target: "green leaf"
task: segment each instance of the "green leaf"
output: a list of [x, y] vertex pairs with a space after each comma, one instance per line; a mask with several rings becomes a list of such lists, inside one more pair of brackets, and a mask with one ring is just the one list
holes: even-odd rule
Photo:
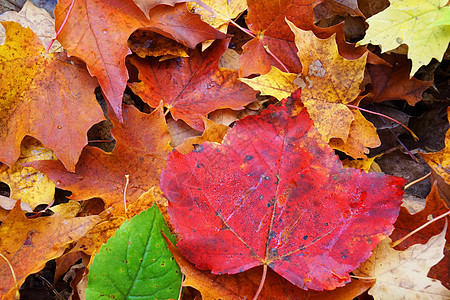
[[367, 19], [369, 27], [363, 40], [357, 43], [360, 45], [371, 43], [382, 47], [383, 52], [392, 50], [403, 44], [408, 44], [408, 56], [412, 61], [411, 77], [422, 65], [427, 65], [433, 57], [441, 61], [450, 41], [450, 26], [446, 25], [449, 11], [447, 7], [441, 5], [448, 1], [436, 0], [390, 0], [391, 4], [387, 9]]
[[89, 272], [86, 294], [87, 299], [177, 299], [181, 285], [181, 272], [166, 244], [162, 236], [161, 231], [175, 244], [175, 240], [156, 205], [129, 220], [125, 221], [112, 237], [101, 248], [99, 252], [95, 257]]

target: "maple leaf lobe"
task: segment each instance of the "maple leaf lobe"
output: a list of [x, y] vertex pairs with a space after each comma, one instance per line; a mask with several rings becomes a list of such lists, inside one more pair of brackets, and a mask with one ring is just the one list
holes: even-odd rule
[[227, 134], [222, 144], [204, 142], [201, 148], [184, 156], [175, 151], [171, 154], [166, 168], [161, 174], [161, 188], [169, 200], [169, 214], [172, 222], [181, 239], [178, 245], [182, 252], [201, 269], [210, 269], [216, 274], [240, 272], [265, 263], [282, 276], [303, 289], [333, 289], [349, 281], [348, 273], [370, 256], [371, 251], [381, 239], [393, 230], [392, 224], [397, 217], [403, 192], [404, 179], [372, 173], [367, 175], [358, 170], [342, 169], [342, 165], [327, 144], [321, 141], [306, 111], [290, 100], [278, 106], [273, 106], [254, 117], [248, 117], [240, 121]]

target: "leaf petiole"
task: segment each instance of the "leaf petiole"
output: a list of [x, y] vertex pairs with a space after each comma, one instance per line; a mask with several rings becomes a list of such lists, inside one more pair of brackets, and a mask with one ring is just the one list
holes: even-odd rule
[[72, 0], [72, 1], [67, 14], [64, 20], [57, 33], [56, 34], [55, 38], [53, 39], [52, 40], [47, 47], [46, 52], [48, 54], [50, 49], [54, 42], [58, 37], [65, 25], [73, 8], [75, 1], [76, 0]]
[[391, 243], [391, 247], [394, 248], [409, 237], [416, 233], [422, 229], [426, 227], [432, 223], [450, 214], [450, 210], [446, 212], [435, 218], [434, 218], [416, 229], [408, 234], [402, 238], [396, 241]]
[[356, 109], [369, 113], [380, 116], [390, 120], [400, 125], [404, 128], [412, 135], [415, 140], [416, 140], [420, 139], [414, 134], [414, 132], [405, 125], [398, 121], [386, 115], [376, 112], [375, 112], [358, 107], [358, 106], [347, 104], [347, 107]]
[[267, 266], [265, 263], [263, 266], [263, 273], [260, 284], [256, 293], [253, 299], [253, 300], [257, 300], [263, 288], [265, 281], [267, 273]]

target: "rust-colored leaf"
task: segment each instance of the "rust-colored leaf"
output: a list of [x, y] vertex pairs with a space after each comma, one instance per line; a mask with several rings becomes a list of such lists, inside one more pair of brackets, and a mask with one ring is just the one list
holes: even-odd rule
[[125, 175], [129, 175], [129, 183], [127, 188], [126, 199], [128, 204], [134, 203], [142, 194], [152, 187], [158, 185], [160, 171], [165, 165], [166, 158], [171, 148], [169, 144], [170, 138], [165, 121], [162, 107], [158, 107], [151, 115], [142, 113], [132, 106], [124, 106], [124, 124], [119, 123], [117, 119], [112, 119], [114, 126], [112, 133], [116, 141], [116, 145], [112, 153], [106, 153], [101, 149], [89, 146], [85, 147], [74, 172], [68, 172], [59, 161], [42, 161], [30, 163], [33, 167], [42, 171], [55, 181], [57, 187], [72, 191], [72, 200], [84, 200], [96, 197], [102, 198], [105, 203], [105, 208], [114, 208], [113, 215], [125, 215], [123, 191], [126, 183]]
[[[195, 47], [199, 42], [210, 39], [224, 38], [226, 35], [214, 29], [202, 21], [199, 16], [192, 14], [186, 9], [186, 5], [182, 3], [172, 6], [159, 5], [150, 11], [148, 19], [132, 0], [121, 0], [111, 1], [101, 0], [95, 1], [77, 0], [63, 29], [58, 39], [70, 55], [77, 56], [85, 61], [91, 74], [97, 77], [103, 92], [119, 119], [122, 120], [122, 98], [128, 78], [128, 74], [125, 64], [125, 57], [132, 52], [127, 48], [127, 40], [133, 31], [142, 27], [146, 27], [175, 40], [191, 48]], [[60, 28], [73, 0], [60, 0], [55, 10], [56, 28]]]
[[[0, 253], [9, 260], [14, 270], [19, 286], [24, 282], [26, 277], [31, 274], [40, 271], [45, 265], [46, 261], [59, 257], [65, 250], [68, 245], [81, 237], [99, 221], [98, 216], [94, 216], [78, 218], [66, 219], [56, 215], [34, 219], [27, 219], [21, 209], [19, 204], [17, 204], [4, 220], [0, 228]], [[0, 297], [4, 296], [13, 290], [15, 285], [11, 271], [7, 263], [4, 259], [0, 259]]]
[[103, 119], [103, 112], [95, 99], [94, 90], [97, 85], [96, 80], [89, 75], [83, 64], [77, 63], [67, 58], [66, 54], [61, 52], [46, 54], [43, 46], [38, 38], [31, 30], [13, 22], [1, 22], [6, 29], [6, 40], [4, 45], [0, 45], [0, 64], [2, 71], [0, 97], [0, 160], [10, 166], [14, 165], [20, 154], [20, 146], [23, 139], [27, 134], [40, 140], [44, 146], [53, 150], [56, 155], [69, 171], [74, 169], [83, 148], [87, 143], [87, 130], [94, 124]]
[[218, 40], [202, 54], [198, 50], [194, 50], [189, 53], [190, 57], [160, 62], [150, 58], [145, 60], [134, 57], [130, 60], [138, 69], [141, 82], [129, 84], [133, 91], [152, 107], [158, 106], [161, 100], [170, 111], [175, 120], [181, 119], [197, 130], [203, 131], [204, 125], [201, 117], [216, 109], [226, 107], [236, 109], [241, 109], [247, 104], [255, 100], [256, 92], [245, 84], [237, 80], [238, 75], [236, 70], [218, 68], [220, 56], [226, 51], [228, 44], [228, 40]]
[[404, 179], [372, 173], [366, 174], [362, 170], [345, 169], [329, 147], [321, 140], [306, 111], [291, 99], [278, 106], [270, 107], [258, 116], [248, 117], [238, 122], [226, 135], [222, 144], [206, 142], [198, 149], [184, 156], [175, 151], [171, 154], [166, 168], [161, 175], [161, 188], [169, 201], [168, 208], [170, 219], [181, 239], [177, 245], [185, 256], [200, 269], [210, 269], [215, 274], [238, 273], [259, 265], [267, 265], [300, 288], [319, 290], [336, 288], [350, 281], [348, 273], [369, 257], [376, 244], [393, 230], [392, 224], [397, 217], [402, 198]]

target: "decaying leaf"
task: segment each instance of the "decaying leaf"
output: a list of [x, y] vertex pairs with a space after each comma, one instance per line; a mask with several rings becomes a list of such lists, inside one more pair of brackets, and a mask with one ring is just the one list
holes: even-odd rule
[[[46, 262], [62, 255], [68, 245], [81, 237], [99, 221], [98, 216], [94, 216], [68, 219], [63, 218], [56, 214], [48, 217], [43, 217], [35, 219], [27, 219], [18, 204], [17, 204], [5, 219], [0, 227], [0, 253], [9, 260], [14, 270], [19, 286], [24, 282], [26, 277], [31, 274], [39, 271], [44, 267]], [[0, 297], [4, 297], [14, 289], [15, 284], [9, 267], [4, 259], [0, 259]]]
[[[437, 184], [435, 183], [426, 199], [425, 208], [417, 213], [411, 214], [405, 207], [401, 207], [399, 217], [394, 225], [395, 228], [390, 238], [395, 241], [403, 237], [420, 226], [448, 211], [449, 209], [443, 200], [439, 197]], [[426, 244], [430, 238], [440, 233], [445, 224], [445, 219], [441, 219], [430, 224], [402, 242], [395, 248], [397, 249], [404, 250], [415, 244]], [[446, 243], [443, 252], [445, 257], [437, 264], [432, 267], [428, 273], [428, 277], [440, 280], [445, 287], [450, 288], [450, 275], [448, 271], [450, 267], [450, 230], [447, 230], [445, 237], [446, 239]]]
[[[318, 290], [333, 289], [351, 281], [348, 274], [370, 255], [371, 251], [380, 240], [391, 232], [401, 204], [403, 179], [374, 173], [365, 174], [362, 170], [345, 169], [329, 147], [321, 140], [306, 111], [296, 102], [291, 99], [264, 111], [258, 116], [252, 116], [239, 121], [228, 132], [222, 144], [205, 142], [196, 150], [185, 155], [173, 151], [161, 176], [161, 188], [169, 201], [168, 210], [171, 222], [181, 239], [177, 244], [183, 254], [200, 269], [209, 269], [215, 274], [231, 274], [238, 273], [259, 265], [267, 265], [279, 274], [301, 288]], [[299, 94], [294, 94], [294, 99], [299, 99]]]
[[354, 119], [352, 112], [346, 105], [355, 100], [360, 92], [360, 85], [364, 76], [364, 70], [367, 55], [364, 55], [360, 58], [356, 60], [348, 60], [340, 56], [333, 36], [327, 39], [319, 39], [310, 31], [305, 31], [298, 28], [288, 20], [287, 21], [295, 35], [295, 39], [298, 50], [298, 55], [303, 66], [302, 75], [305, 86], [302, 86], [302, 100], [306, 107], [318, 131], [327, 142], [332, 138], [339, 138], [346, 142], [348, 137], [350, 126]]
[[432, 81], [424, 81], [409, 77], [409, 73], [411, 64], [408, 59], [404, 56], [393, 53], [390, 55], [386, 55], [382, 56], [392, 65], [388, 66], [385, 64], [367, 64], [367, 70], [371, 79], [369, 94], [365, 101], [369, 100], [371, 102], [379, 102], [393, 100], [403, 100], [407, 101], [409, 105], [414, 105], [422, 99], [422, 93], [432, 85]]
[[446, 289], [439, 281], [426, 277], [430, 268], [444, 257], [443, 250], [445, 243], [445, 236], [447, 229], [447, 224], [444, 229], [440, 234], [433, 237], [424, 245], [414, 245], [404, 251], [399, 251], [392, 249], [390, 245], [391, 239], [389, 238], [384, 239], [373, 251], [373, 255], [356, 270], [354, 272], [357, 276], [370, 277], [376, 277], [376, 283], [368, 292], [376, 299], [428, 299], [432, 300], [439, 299], [450, 299], [450, 290]]
[[2, 75], [0, 79], [0, 142], [0, 161], [12, 167], [19, 156], [21, 143], [26, 134], [39, 139], [47, 148], [51, 148], [67, 169], [73, 171], [83, 148], [87, 143], [86, 132], [90, 127], [104, 118], [100, 107], [95, 99], [94, 90], [97, 85], [96, 80], [89, 75], [84, 65], [70, 60], [65, 53], [45, 53], [45, 49], [38, 38], [31, 30], [13, 22], [1, 22], [6, 29], [7, 38], [4, 45], [0, 45], [0, 64], [2, 68]]

